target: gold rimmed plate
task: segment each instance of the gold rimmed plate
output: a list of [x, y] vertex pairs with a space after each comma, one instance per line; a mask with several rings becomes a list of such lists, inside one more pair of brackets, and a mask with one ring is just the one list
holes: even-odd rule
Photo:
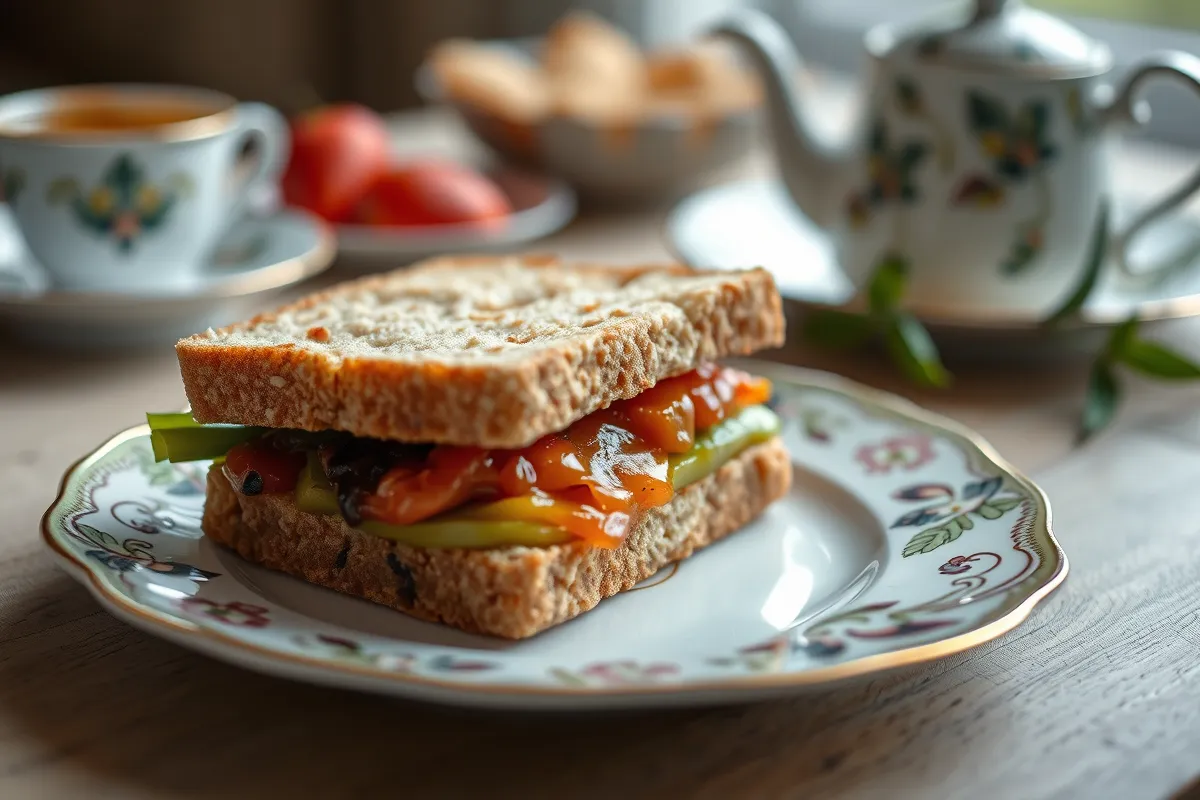
[[468, 706], [544, 709], [608, 708], [735, 703], [809, 689], [937, 659], [986, 642], [1016, 627], [1065, 578], [1068, 563], [1052, 534], [1046, 496], [975, 434], [905, 401], [828, 375], [752, 361], [744, 366], [773, 379], [796, 474], [792, 492], [746, 528], [578, 618], [527, 641], [511, 642], [464, 634], [258, 568], [205, 540], [200, 532], [206, 465], [154, 463], [145, 426], [120, 433], [71, 469], [43, 523], [43, 538], [53, 554], [108, 610], [137, 627], [214, 657], [261, 672], [353, 689]]

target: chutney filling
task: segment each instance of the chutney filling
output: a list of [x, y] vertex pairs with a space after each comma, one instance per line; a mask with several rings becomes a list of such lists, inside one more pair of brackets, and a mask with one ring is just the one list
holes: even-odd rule
[[[686, 374], [663, 380], [635, 397], [589, 414], [564, 430], [519, 449], [410, 444], [358, 437], [342, 432], [258, 429], [226, 451], [220, 468], [236, 490], [246, 495], [293, 493], [300, 511], [341, 515], [349, 525], [375, 535], [422, 546], [497, 546], [507, 544], [552, 544], [575, 540], [606, 548], [618, 547], [643, 510], [668, 504], [678, 490], [710, 474], [751, 445], [769, 440], [779, 432], [780, 421], [765, 405], [772, 395], [769, 381], [729, 367], [706, 364]], [[174, 459], [168, 430], [155, 445], [157, 455]]]

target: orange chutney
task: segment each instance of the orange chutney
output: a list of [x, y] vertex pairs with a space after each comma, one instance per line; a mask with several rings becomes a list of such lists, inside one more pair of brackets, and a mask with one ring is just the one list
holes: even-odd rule
[[[434, 446], [423, 461], [398, 464], [385, 472], [373, 491], [363, 496], [358, 507], [363, 519], [395, 525], [409, 525], [473, 502], [487, 501], [488, 519], [516, 519], [560, 527], [593, 546], [617, 547], [642, 509], [665, 505], [675, 496], [668, 457], [689, 451], [699, 433], [748, 407], [768, 402], [771, 392], [770, 381], [727, 367], [707, 363], [687, 374], [663, 380], [635, 397], [590, 414], [559, 433], [551, 434], [518, 451], [455, 446]], [[270, 477], [264, 480], [263, 491], [286, 491], [295, 486], [298, 465], [289, 477], [280, 474], [291, 470], [296, 461], [267, 454], [252, 444], [235, 447], [226, 459], [230, 474], [261, 469]]]

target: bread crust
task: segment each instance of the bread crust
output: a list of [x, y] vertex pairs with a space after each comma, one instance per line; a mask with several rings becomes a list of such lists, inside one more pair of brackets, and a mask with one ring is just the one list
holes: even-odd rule
[[751, 447], [707, 477], [683, 489], [668, 505], [648, 510], [618, 549], [600, 549], [577, 543], [537, 548], [519, 546], [493, 549], [431, 549], [411, 547], [354, 530], [341, 518], [299, 512], [288, 495], [244, 496], [234, 490], [219, 468], [210, 469], [203, 523], [204, 534], [255, 563], [349, 595], [366, 599], [419, 618], [447, 624], [465, 631], [512, 639], [528, 638], [593, 608], [603, 599], [629, 589], [662, 568], [742, 528], [788, 491], [792, 478], [790, 457], [779, 437]]
[[566, 265], [550, 256], [438, 258], [407, 269], [343, 284], [247, 322], [183, 339], [176, 348], [185, 389], [196, 420], [317, 430], [336, 429], [367, 437], [495, 448], [520, 448], [620, 399], [633, 397], [662, 379], [693, 369], [698, 363], [783, 345], [785, 327], [780, 297], [770, 274], [764, 270], [702, 272], [676, 265], [616, 267], [584, 264]]

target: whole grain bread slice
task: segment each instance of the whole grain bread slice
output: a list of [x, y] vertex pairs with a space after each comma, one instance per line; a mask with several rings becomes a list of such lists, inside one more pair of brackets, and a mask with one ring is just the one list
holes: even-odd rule
[[409, 268], [347, 283], [251, 320], [181, 340], [176, 349], [187, 396], [196, 420], [317, 430], [336, 429], [375, 438], [501, 448], [522, 447], [620, 399], [632, 397], [663, 378], [686, 372], [701, 362], [782, 345], [785, 327], [779, 295], [770, 274], [763, 269], [703, 272], [675, 265], [624, 267], [562, 263], [550, 257], [479, 256], [435, 259]]
[[466, 631], [513, 639], [526, 638], [592, 609], [603, 599], [629, 589], [662, 568], [742, 528], [791, 487], [791, 460], [782, 442], [777, 438], [749, 448], [707, 477], [683, 489], [667, 505], [647, 510], [618, 549], [601, 549], [579, 543], [536, 548], [519, 546], [490, 549], [435, 549], [411, 547], [352, 529], [340, 516], [321, 516], [298, 511], [290, 495], [243, 496], [234, 489], [219, 467], [210, 468], [202, 527], [206, 536], [255, 563], [349, 595], [363, 598], [425, 620], [441, 622]]

